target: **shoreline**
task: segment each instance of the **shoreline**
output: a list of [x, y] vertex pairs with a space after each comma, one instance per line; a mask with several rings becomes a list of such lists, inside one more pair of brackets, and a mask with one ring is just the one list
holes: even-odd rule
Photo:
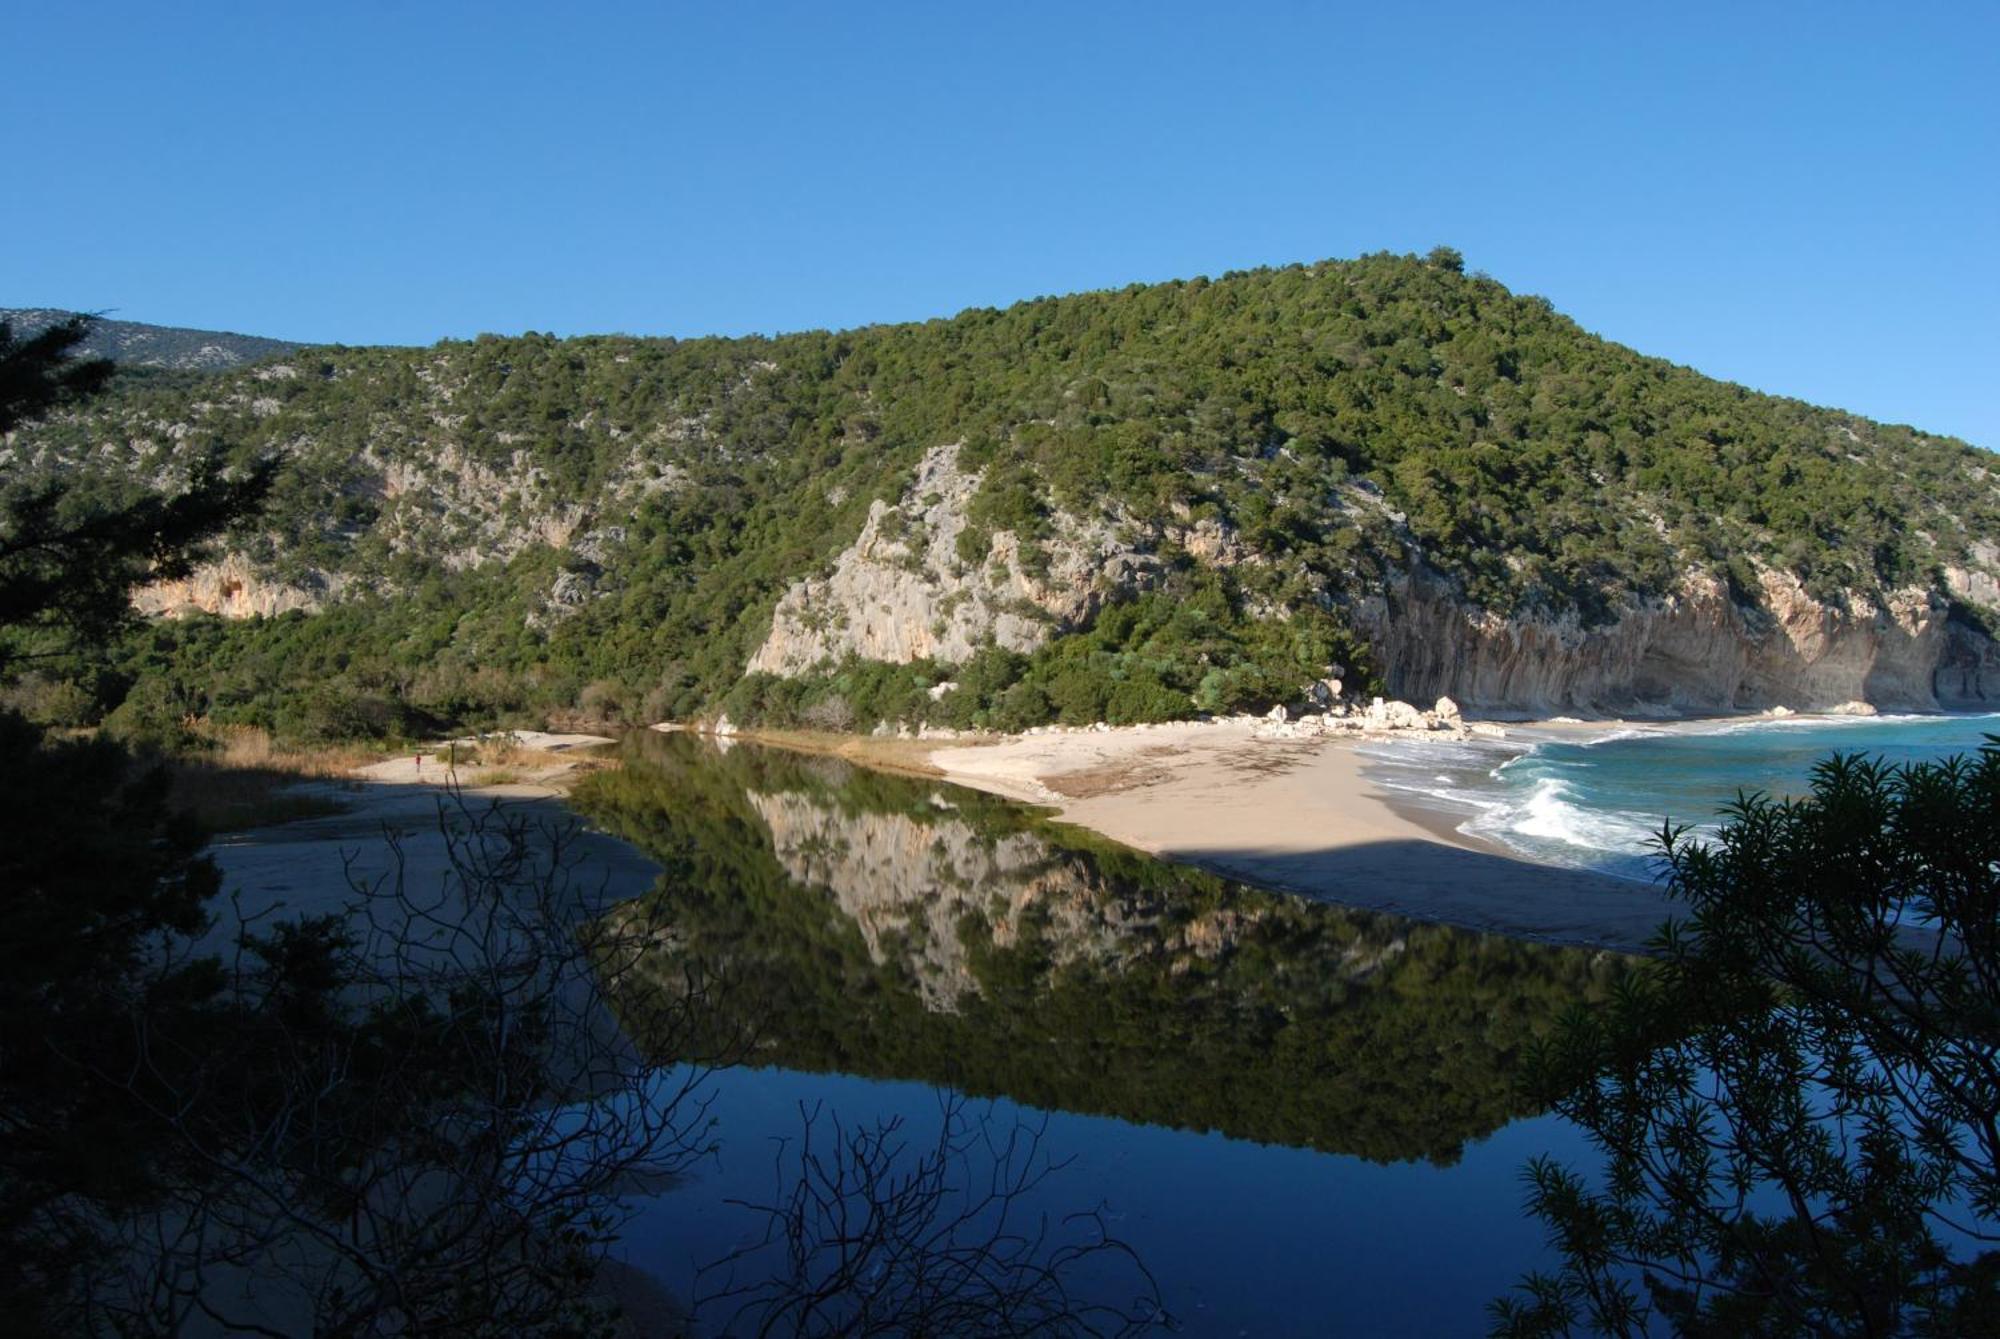
[[292, 789], [336, 804], [334, 812], [216, 833], [205, 848], [223, 874], [225, 894], [218, 902], [215, 923], [199, 943], [207, 951], [226, 950], [239, 927], [271, 920], [326, 915], [345, 919], [365, 944], [377, 925], [369, 891], [406, 885], [426, 898], [449, 886], [461, 834], [504, 805], [507, 817], [524, 823], [528, 841], [538, 854], [560, 840], [570, 886], [567, 895], [579, 913], [642, 895], [651, 888], [660, 868], [637, 847], [588, 827], [567, 804], [569, 788], [582, 776], [610, 764], [593, 751], [616, 742], [609, 737], [519, 730], [508, 737], [456, 741], [461, 747], [486, 745], [490, 760], [462, 757], [456, 770], [430, 749], [392, 756], [355, 768], [338, 778], [301, 780]]
[[[1059, 818], [1141, 851], [1273, 890], [1529, 940], [1625, 951], [1641, 950], [1671, 910], [1658, 887], [1603, 874], [1534, 862], [1484, 839], [1458, 831], [1456, 818], [1384, 789], [1370, 775], [1358, 744], [1390, 738], [1421, 744], [1426, 735], [1416, 731], [1361, 737], [1259, 738], [1254, 724], [1241, 720], [1016, 736], [989, 742], [950, 742], [928, 757], [945, 781], [1056, 809]], [[1571, 733], [1566, 723], [1551, 723], [1546, 737]]]
[[[1275, 891], [1533, 941], [1640, 953], [1676, 907], [1657, 884], [1534, 860], [1492, 839], [1458, 830], [1466, 816], [1376, 779], [1361, 746], [1391, 742], [1414, 746], [1468, 742], [1464, 731], [1408, 729], [1294, 733], [1259, 717], [1112, 727], [1048, 727], [1025, 734], [888, 736], [729, 728], [720, 732], [665, 722], [652, 729], [703, 734], [724, 748], [733, 740], [837, 757], [875, 769], [940, 780], [1050, 809], [1056, 817], [1136, 850]], [[1900, 719], [1906, 713], [1758, 712], [1696, 717], [1570, 717], [1480, 722], [1475, 740], [1524, 749], [1543, 743], [1589, 741], [1631, 732], [1708, 734], [1748, 728], [1848, 724]], [[1935, 712], [1936, 717], [1991, 714]]]

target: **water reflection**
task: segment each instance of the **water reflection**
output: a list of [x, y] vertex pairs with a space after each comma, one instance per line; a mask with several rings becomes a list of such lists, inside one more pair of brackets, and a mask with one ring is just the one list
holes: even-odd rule
[[1603, 996], [1620, 964], [1603, 953], [1546, 947], [1269, 894], [1130, 852], [993, 796], [748, 745], [723, 753], [694, 738], [647, 734], [628, 742], [626, 767], [591, 778], [574, 801], [592, 820], [641, 847], [665, 867], [657, 890], [616, 913], [652, 937], [647, 972], [670, 984], [697, 968], [729, 981], [720, 1028], [752, 1034], [757, 1064], [937, 1084], [1041, 1107], [1392, 1161], [1456, 1162], [1466, 1144], [1527, 1113], [1510, 1078], [1521, 1047], [1571, 1005]]

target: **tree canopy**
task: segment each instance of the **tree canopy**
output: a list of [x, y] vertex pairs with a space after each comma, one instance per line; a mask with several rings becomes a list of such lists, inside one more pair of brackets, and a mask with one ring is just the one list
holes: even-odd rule
[[1671, 890], [1689, 909], [1659, 935], [1657, 970], [1621, 982], [1609, 1007], [1576, 1012], [1530, 1058], [1531, 1089], [1588, 1132], [1606, 1160], [1597, 1182], [1543, 1159], [1530, 1167], [1531, 1202], [1563, 1260], [1496, 1305], [1496, 1332], [1517, 1335], [1682, 1333], [1800, 1335], [2000, 1333], [2000, 748], [2000, 738], [1976, 756], [1903, 766], [1838, 754], [1817, 767], [1810, 795], [1791, 801], [1743, 797], [1712, 844], [1673, 829], [1662, 836]]

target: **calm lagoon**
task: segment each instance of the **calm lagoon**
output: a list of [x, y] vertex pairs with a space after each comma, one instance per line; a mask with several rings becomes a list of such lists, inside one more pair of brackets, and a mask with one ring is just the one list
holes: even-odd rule
[[[575, 797], [580, 812], [662, 864], [655, 892], [617, 912], [652, 935], [646, 971], [669, 983], [697, 972], [725, 979], [711, 1039], [755, 1037], [744, 1060], [709, 1077], [719, 1148], [685, 1183], [641, 1205], [620, 1252], [683, 1296], [698, 1296], [697, 1266], [763, 1234], [766, 1220], [731, 1201], [770, 1202], [780, 1148], [796, 1148], [808, 1112], [851, 1129], [900, 1118], [911, 1149], [925, 1148], [956, 1099], [967, 1127], [1004, 1134], [1026, 1123], [1053, 1169], [1017, 1205], [1029, 1221], [1091, 1211], [1144, 1261], [1174, 1322], [1189, 1335], [1480, 1333], [1486, 1302], [1550, 1257], [1522, 1206], [1521, 1166], [1537, 1153], [1590, 1161], [1574, 1129], [1525, 1105], [1513, 1086], [1521, 1050], [1567, 1007], [1601, 998], [1624, 965], [1604, 952], [1540, 946], [1262, 892], [1132, 852], [993, 796], [758, 747], [650, 734], [629, 742], [625, 768], [593, 778]], [[1105, 1257], [1075, 1276], [1078, 1295], [1128, 1304], [1134, 1275]]]

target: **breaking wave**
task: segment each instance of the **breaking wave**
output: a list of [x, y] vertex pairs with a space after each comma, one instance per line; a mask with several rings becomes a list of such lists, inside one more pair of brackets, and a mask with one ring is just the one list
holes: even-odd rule
[[1689, 824], [1697, 836], [1713, 835], [1723, 810], [1741, 790], [1781, 796], [1803, 793], [1816, 763], [1831, 751], [1864, 751], [1901, 763], [1977, 749], [2000, 714], [1896, 715], [1851, 718], [1808, 716], [1678, 724], [1619, 724], [1596, 736], [1472, 741], [1377, 741], [1363, 746], [1371, 780], [1451, 819], [1462, 832], [1505, 846], [1532, 859], [1646, 879], [1660, 872], [1656, 844], [1664, 822]]

